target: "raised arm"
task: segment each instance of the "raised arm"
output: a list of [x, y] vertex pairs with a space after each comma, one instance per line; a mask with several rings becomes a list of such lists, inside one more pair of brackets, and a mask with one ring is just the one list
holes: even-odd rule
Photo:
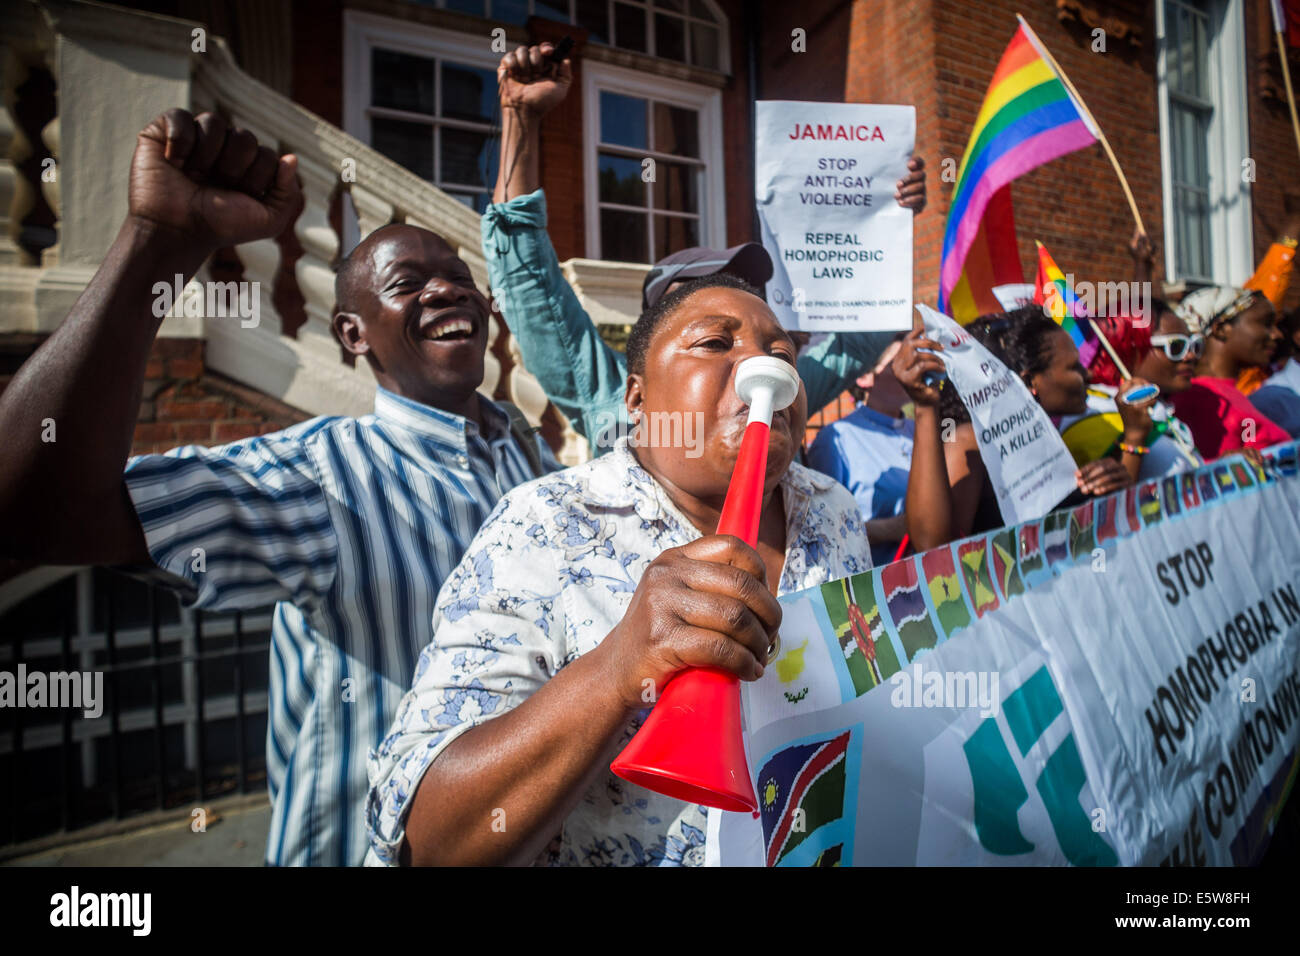
[[150, 345], [163, 319], [155, 283], [172, 287], [178, 275], [188, 279], [215, 249], [276, 235], [294, 219], [302, 204], [294, 156], [279, 157], [244, 130], [232, 129], [215, 113], [195, 117], [177, 108], [157, 117], [139, 134], [130, 174], [128, 215], [101, 265], [63, 323], [20, 369], [0, 397], [0, 432], [6, 436], [6, 453], [0, 457], [0, 518], [5, 528], [5, 551], [13, 556], [55, 563], [142, 563], [150, 560], [141, 527], [123, 481]]
[[558, 66], [545, 61], [553, 46], [546, 43], [505, 55], [498, 69], [502, 114], [501, 156], [493, 203], [482, 218], [482, 239], [494, 298], [520, 348], [525, 367], [536, 378], [549, 399], [568, 417], [576, 430], [590, 440], [621, 415], [625, 375], [625, 358], [605, 343], [563, 275], [546, 230], [546, 203], [539, 187], [539, 129], [543, 116], [563, 100], [573, 79], [568, 59]]

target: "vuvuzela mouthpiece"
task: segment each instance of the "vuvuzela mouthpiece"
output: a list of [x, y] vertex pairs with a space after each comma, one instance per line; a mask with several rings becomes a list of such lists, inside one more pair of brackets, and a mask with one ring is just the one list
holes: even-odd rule
[[790, 405], [797, 397], [800, 381], [796, 371], [789, 362], [770, 356], [755, 356], [741, 361], [735, 376], [735, 389], [740, 399], [750, 406], [749, 422], [760, 421], [770, 425], [772, 413]]

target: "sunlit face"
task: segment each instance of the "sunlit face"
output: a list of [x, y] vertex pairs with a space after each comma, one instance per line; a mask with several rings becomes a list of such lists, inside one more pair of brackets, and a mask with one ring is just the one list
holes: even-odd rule
[[[1169, 359], [1163, 348], [1153, 347], [1132, 369], [1134, 376], [1148, 380], [1159, 387], [1162, 395], [1172, 395], [1187, 390], [1195, 373], [1199, 356], [1193, 356], [1190, 350], [1185, 353], [1182, 360], [1174, 362]], [[1185, 321], [1172, 311], [1166, 311], [1161, 314], [1156, 329], [1156, 334], [1189, 335]]]
[[1045, 411], [1054, 416], [1084, 413], [1087, 409], [1086, 403], [1088, 375], [1080, 360], [1078, 351], [1067, 332], [1059, 329], [1048, 333], [1048, 364], [1045, 370], [1030, 377], [1028, 383]]
[[[662, 320], [648, 343], [644, 372], [629, 375], [626, 401], [630, 415], [644, 423], [676, 413], [700, 424], [696, 448], [678, 447], [665, 442], [635, 448], [638, 459], [656, 477], [703, 501], [725, 497], [746, 425], [748, 407], [734, 391], [736, 367], [749, 356], [774, 356], [795, 365], [795, 345], [762, 299], [734, 288], [715, 287], [698, 291]], [[773, 488], [784, 475], [802, 443], [807, 418], [806, 397], [802, 384], [794, 404], [773, 414], [767, 470], [767, 488]]]
[[425, 229], [409, 226], [386, 228], [361, 248], [366, 276], [357, 295], [355, 323], [357, 330], [353, 351], [369, 357], [378, 380], [388, 389], [430, 405], [446, 407], [470, 395], [482, 383], [489, 311], [488, 303], [477, 289], [468, 267], [442, 238]]
[[1248, 366], [1262, 366], [1269, 362], [1282, 334], [1277, 325], [1277, 316], [1272, 304], [1260, 296], [1255, 303], [1233, 320], [1219, 323], [1211, 334], [1237, 364]]

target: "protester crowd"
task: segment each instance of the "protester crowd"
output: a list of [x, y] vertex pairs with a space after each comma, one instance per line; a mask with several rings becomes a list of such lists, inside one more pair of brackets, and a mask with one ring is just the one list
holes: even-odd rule
[[[499, 182], [481, 226], [491, 285], [528, 369], [593, 450], [590, 463], [564, 471], [518, 413], [480, 396], [490, 306], [453, 249], [431, 230], [398, 224], [373, 231], [338, 266], [334, 331], [343, 348], [371, 364], [378, 386], [374, 416], [321, 419], [230, 445], [127, 458], [145, 363], [159, 324], [148, 305], [154, 281], [193, 272], [214, 249], [279, 233], [302, 208], [294, 165], [212, 114], [165, 113], [141, 133], [132, 168], [129, 215], [102, 266], [63, 324], [22, 368], [0, 398], [0, 424], [11, 443], [0, 469], [0, 502], [17, 556], [48, 562], [150, 566], [189, 585], [194, 606], [231, 611], [276, 604], [267, 759], [274, 813], [266, 860], [273, 864], [443, 863], [688, 864], [703, 862], [707, 811], [613, 778], [607, 766], [643, 721], [647, 696], [685, 667], [714, 667], [754, 681], [775, 655], [782, 595], [1003, 525], [966, 407], [943, 378], [942, 346], [922, 332], [794, 336], [778, 324], [762, 295], [773, 266], [762, 246], [677, 250], [650, 269], [626, 354], [607, 346], [563, 277], [546, 231], [546, 199], [538, 187], [539, 122], [569, 92], [571, 65], [547, 62], [547, 44], [507, 54], [499, 70], [503, 123]], [[1036, 305], [978, 318], [967, 331], [1019, 377], [1060, 430], [1077, 464], [1077, 489], [1062, 505], [1300, 436], [1300, 321], [1279, 313], [1298, 236], [1289, 230], [1245, 287], [1205, 287], [1136, 314], [1097, 318], [1116, 356], [1100, 349], [1086, 367], [1069, 335]], [[795, 365], [803, 384], [795, 404], [775, 414], [757, 548], [714, 534], [747, 418], [731, 383], [737, 363], [764, 354]], [[701, 422], [699, 449], [638, 441], [638, 425], [673, 412]], [[807, 417], [853, 386], [861, 405], [803, 447]], [[926, 207], [925, 163], [915, 156], [895, 198], [918, 215]], [[1124, 394], [1144, 383], [1158, 386], [1159, 398], [1129, 403]], [[40, 441], [42, 419], [58, 419], [58, 444]], [[1154, 253], [1141, 235], [1132, 246], [1139, 261]]]

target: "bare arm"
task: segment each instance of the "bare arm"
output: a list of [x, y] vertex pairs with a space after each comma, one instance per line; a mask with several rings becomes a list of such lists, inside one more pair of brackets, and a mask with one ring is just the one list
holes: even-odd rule
[[725, 669], [748, 681], [761, 677], [769, 645], [782, 617], [780, 606], [767, 587], [763, 562], [755, 551], [735, 537], [713, 535], [663, 553], [646, 569], [623, 619], [595, 649], [567, 665], [516, 708], [466, 731], [433, 760], [419, 783], [407, 822], [403, 861], [418, 864], [455, 865], [525, 864], [533, 861], [557, 832], [589, 786], [607, 769], [630, 717], [642, 706], [645, 681], [660, 689], [684, 666], [707, 666]]
[[572, 65], [568, 59], [557, 65], [546, 60], [554, 48], [551, 43], [546, 42], [530, 48], [521, 47], [503, 58], [497, 72], [502, 110], [501, 149], [497, 181], [492, 201], [497, 204], [532, 192], [540, 188], [539, 147], [539, 131], [542, 117], [564, 99], [572, 80]]
[[[196, 119], [182, 110], [162, 114], [140, 133], [132, 166], [128, 215], [105, 259], [62, 325], [21, 368], [0, 398], [0, 433], [7, 435], [7, 452], [0, 460], [0, 515], [6, 527], [5, 539], [13, 556], [57, 563], [141, 563], [149, 560], [144, 537], [121, 476], [130, 450], [148, 352], [163, 318], [155, 314], [155, 282], [173, 286], [176, 276], [190, 277], [215, 248], [279, 233], [292, 219], [301, 203], [292, 156], [282, 160], [244, 131], [227, 129], [223, 119], [207, 114]], [[49, 421], [53, 421], [54, 441], [45, 440]]]
[[[21, 368], [0, 398], [0, 429], [7, 437], [7, 452], [0, 460], [0, 509], [6, 529], [7, 549], [13, 556], [59, 563], [143, 563], [149, 560], [144, 536], [121, 477], [129, 454], [149, 348], [162, 320], [150, 314], [153, 282], [172, 281], [175, 274], [190, 276], [204, 260], [203, 252], [181, 247], [149, 224], [130, 221], [124, 224], [102, 264], [60, 327]], [[45, 441], [46, 423], [53, 423], [55, 441]]]

